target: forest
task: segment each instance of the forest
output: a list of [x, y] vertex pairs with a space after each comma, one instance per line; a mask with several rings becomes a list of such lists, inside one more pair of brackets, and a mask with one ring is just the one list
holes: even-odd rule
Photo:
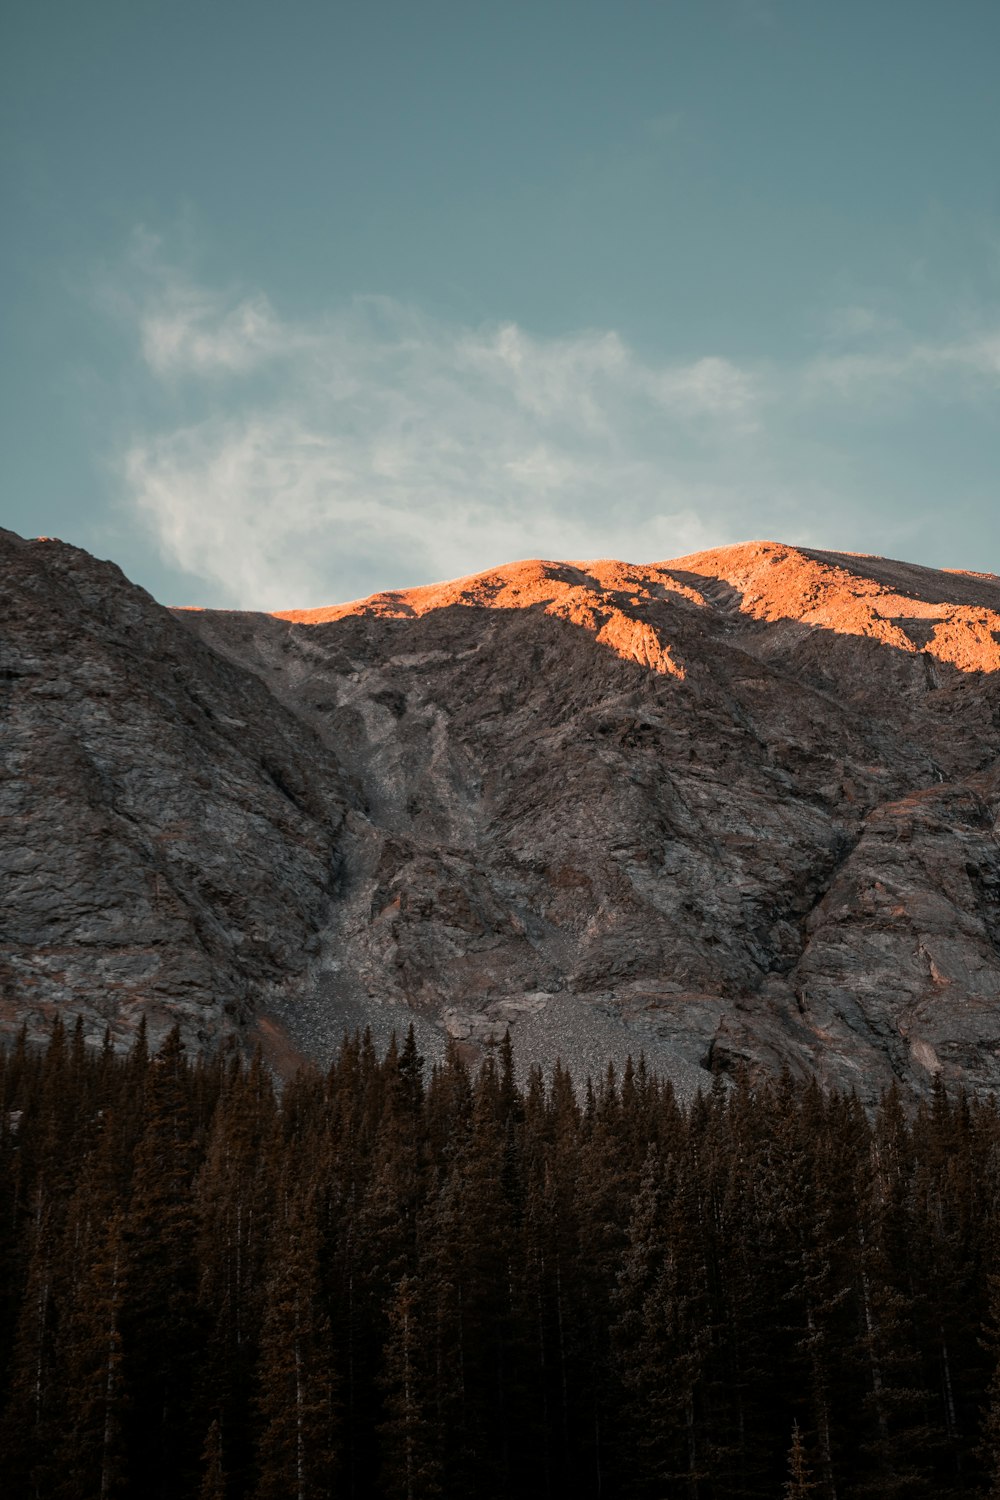
[[143, 1028], [127, 1057], [56, 1024], [47, 1049], [19, 1043], [0, 1055], [0, 1492], [9, 1499], [315, 1500], [319, 1497], [582, 1500], [848, 1500], [852, 1497], [1000, 1496], [1000, 1265], [1000, 1110], [938, 1085], [916, 1108], [890, 1089], [876, 1111], [785, 1074], [766, 1083], [716, 1078], [686, 1103], [640, 1062], [578, 1087], [562, 1067], [518, 1081], [509, 1038], [470, 1069], [456, 1048], [427, 1070], [411, 1035], [379, 1057], [368, 1035], [346, 1038], [329, 1072], [303, 1070], [278, 1090], [260, 1057], [187, 1058], [176, 1030], [151, 1055]]

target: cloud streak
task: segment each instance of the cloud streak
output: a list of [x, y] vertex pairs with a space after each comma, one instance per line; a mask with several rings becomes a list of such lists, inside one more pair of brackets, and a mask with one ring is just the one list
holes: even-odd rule
[[816, 358], [805, 369], [807, 391], [816, 399], [868, 400], [872, 395], [885, 399], [910, 400], [918, 390], [925, 394], [944, 387], [952, 394], [963, 385], [969, 390], [1000, 390], [1000, 331], [978, 334], [959, 340], [931, 343], [924, 341], [900, 342], [870, 351], [851, 352]]
[[[718, 357], [670, 367], [646, 364], [613, 333], [589, 332], [561, 339], [538, 339], [512, 324], [477, 329], [445, 325], [385, 298], [364, 298], [308, 329], [280, 321], [261, 297], [231, 302], [173, 280], [138, 317], [139, 344], [146, 369], [158, 382], [213, 384], [229, 378], [228, 394], [204, 420], [135, 439], [121, 461], [128, 498], [173, 564], [208, 583], [226, 603], [275, 607], [329, 602], [390, 583], [450, 576], [530, 554], [590, 556], [610, 549], [647, 556], [690, 550], [716, 537], [697, 512], [714, 502], [713, 488], [693, 476], [705, 447], [752, 439], [758, 394], [753, 376]], [[232, 399], [232, 382], [254, 375], [253, 397]]]
[[143, 368], [154, 391], [184, 391], [206, 414], [195, 422], [153, 424], [126, 444], [120, 463], [127, 506], [141, 517], [168, 561], [200, 581], [211, 603], [272, 608], [328, 604], [384, 587], [454, 576], [520, 557], [616, 555], [651, 560], [760, 533], [761, 518], [790, 540], [812, 540], [810, 516], [828, 510], [830, 498], [801, 462], [791, 474], [779, 432], [782, 424], [809, 423], [824, 406], [870, 403], [873, 394], [943, 379], [997, 380], [1000, 342], [990, 335], [939, 346], [919, 344], [823, 355], [792, 371], [742, 365], [716, 354], [678, 363], [644, 360], [614, 332], [590, 331], [543, 339], [513, 324], [471, 327], [448, 324], [387, 298], [363, 297], [308, 325], [281, 318], [262, 294], [227, 296], [196, 284], [158, 263], [144, 242], [145, 290], [131, 305]]

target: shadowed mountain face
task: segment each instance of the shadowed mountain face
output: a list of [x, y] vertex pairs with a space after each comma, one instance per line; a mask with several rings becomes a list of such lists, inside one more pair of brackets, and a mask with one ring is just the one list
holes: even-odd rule
[[107, 1025], [123, 1044], [143, 1013], [156, 1035], [178, 1019], [190, 1045], [208, 1044], [239, 1027], [267, 992], [305, 971], [336, 887], [339, 840], [352, 795], [332, 754], [277, 703], [254, 676], [222, 660], [113, 566], [55, 541], [26, 542], [0, 531], [0, 1027], [9, 1032], [25, 1020], [33, 1034], [47, 1029], [54, 1011], [84, 1015], [92, 1039]]
[[302, 1053], [323, 1059], [348, 1025], [370, 1023], [379, 1035], [414, 1018], [425, 1051], [451, 1033], [475, 1053], [509, 1027], [522, 1061], [564, 1059], [581, 1072], [641, 1050], [685, 1088], [739, 1065], [804, 1068], [872, 1097], [894, 1076], [922, 1091], [939, 1070], [978, 1089], [1000, 1087], [1000, 579], [759, 543], [653, 565], [527, 562], [434, 588], [397, 592], [327, 610], [272, 615], [162, 610], [112, 568], [62, 545], [4, 538], [5, 834], [4, 959], [8, 1023], [61, 1004], [121, 1027], [144, 1008], [180, 1013], [194, 1036], [213, 1038], [254, 1012]]

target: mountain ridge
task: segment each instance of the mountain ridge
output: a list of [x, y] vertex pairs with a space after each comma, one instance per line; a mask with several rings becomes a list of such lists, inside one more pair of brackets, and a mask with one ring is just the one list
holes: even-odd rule
[[[148, 601], [184, 692], [161, 690], [158, 711], [169, 724], [194, 694], [202, 713], [170, 774], [177, 782], [189, 753], [210, 781], [201, 798], [236, 850], [263, 806], [278, 858], [270, 884], [257, 856], [252, 880], [234, 854], [219, 887], [219, 853], [189, 814], [183, 899], [206, 908], [191, 929], [228, 987], [226, 1026], [201, 999], [202, 1046], [267, 1022], [302, 1054], [323, 1061], [348, 1026], [371, 1024], [378, 1036], [415, 1020], [422, 1047], [434, 1053], [449, 1035], [474, 1056], [509, 1029], [524, 1063], [562, 1057], [582, 1073], [639, 1050], [688, 1090], [712, 1072], [789, 1066], [872, 1097], [892, 1078], [919, 1094], [940, 1074], [992, 1093], [1000, 1083], [1000, 677], [1000, 582], [995, 575], [940, 571], [888, 559], [754, 542], [652, 564], [529, 560], [451, 581], [311, 611], [164, 610]], [[80, 675], [62, 727], [83, 715], [97, 760], [110, 757]], [[134, 807], [163, 878], [176, 871], [154, 806]], [[271, 964], [249, 962], [242, 937], [251, 907], [273, 950]], [[219, 743], [227, 718], [241, 722], [242, 781]], [[12, 971], [38, 989], [45, 966], [27, 959], [20, 943]], [[93, 614], [101, 565], [67, 548], [89, 583]], [[54, 546], [20, 542], [47, 577]], [[129, 746], [138, 760], [158, 737], [151, 723]], [[315, 893], [291, 912], [290, 889]], [[108, 591], [122, 609], [131, 585]], [[95, 878], [94, 904], [113, 900]], [[106, 667], [120, 648], [101, 641]]]

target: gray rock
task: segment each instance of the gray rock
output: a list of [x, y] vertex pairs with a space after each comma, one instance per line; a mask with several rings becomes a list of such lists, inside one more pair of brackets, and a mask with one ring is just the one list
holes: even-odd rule
[[176, 1014], [195, 1044], [253, 1030], [254, 1016], [281, 1030], [294, 1054], [326, 1061], [345, 1030], [368, 1023], [381, 1039], [414, 1019], [423, 1051], [437, 1056], [449, 1036], [474, 1059], [510, 1029], [522, 1067], [560, 1057], [581, 1074], [640, 1051], [687, 1092], [715, 1072], [788, 1066], [873, 1098], [892, 1077], [919, 1094], [940, 1074], [989, 1093], [1000, 1085], [1000, 581], [877, 560], [756, 543], [658, 565], [531, 563], [318, 612], [164, 611], [113, 568], [57, 544], [27, 543], [4, 537], [8, 723], [4, 746], [4, 1023], [42, 1025], [54, 1007], [83, 1008], [124, 1037], [142, 1009], [162, 1024]]
[[57, 542], [27, 542], [0, 532], [3, 579], [0, 655], [3, 775], [0, 783], [0, 1025], [7, 1033], [26, 1021], [32, 1036], [45, 1032], [55, 1011], [83, 1015], [92, 1037], [109, 1028], [123, 1046], [144, 1013], [154, 1038], [178, 1020], [188, 1043], [197, 1048], [241, 1032], [263, 996], [300, 976], [336, 887], [340, 840], [347, 809], [355, 798], [331, 752], [273, 700], [254, 675], [234, 669], [113, 567]]

